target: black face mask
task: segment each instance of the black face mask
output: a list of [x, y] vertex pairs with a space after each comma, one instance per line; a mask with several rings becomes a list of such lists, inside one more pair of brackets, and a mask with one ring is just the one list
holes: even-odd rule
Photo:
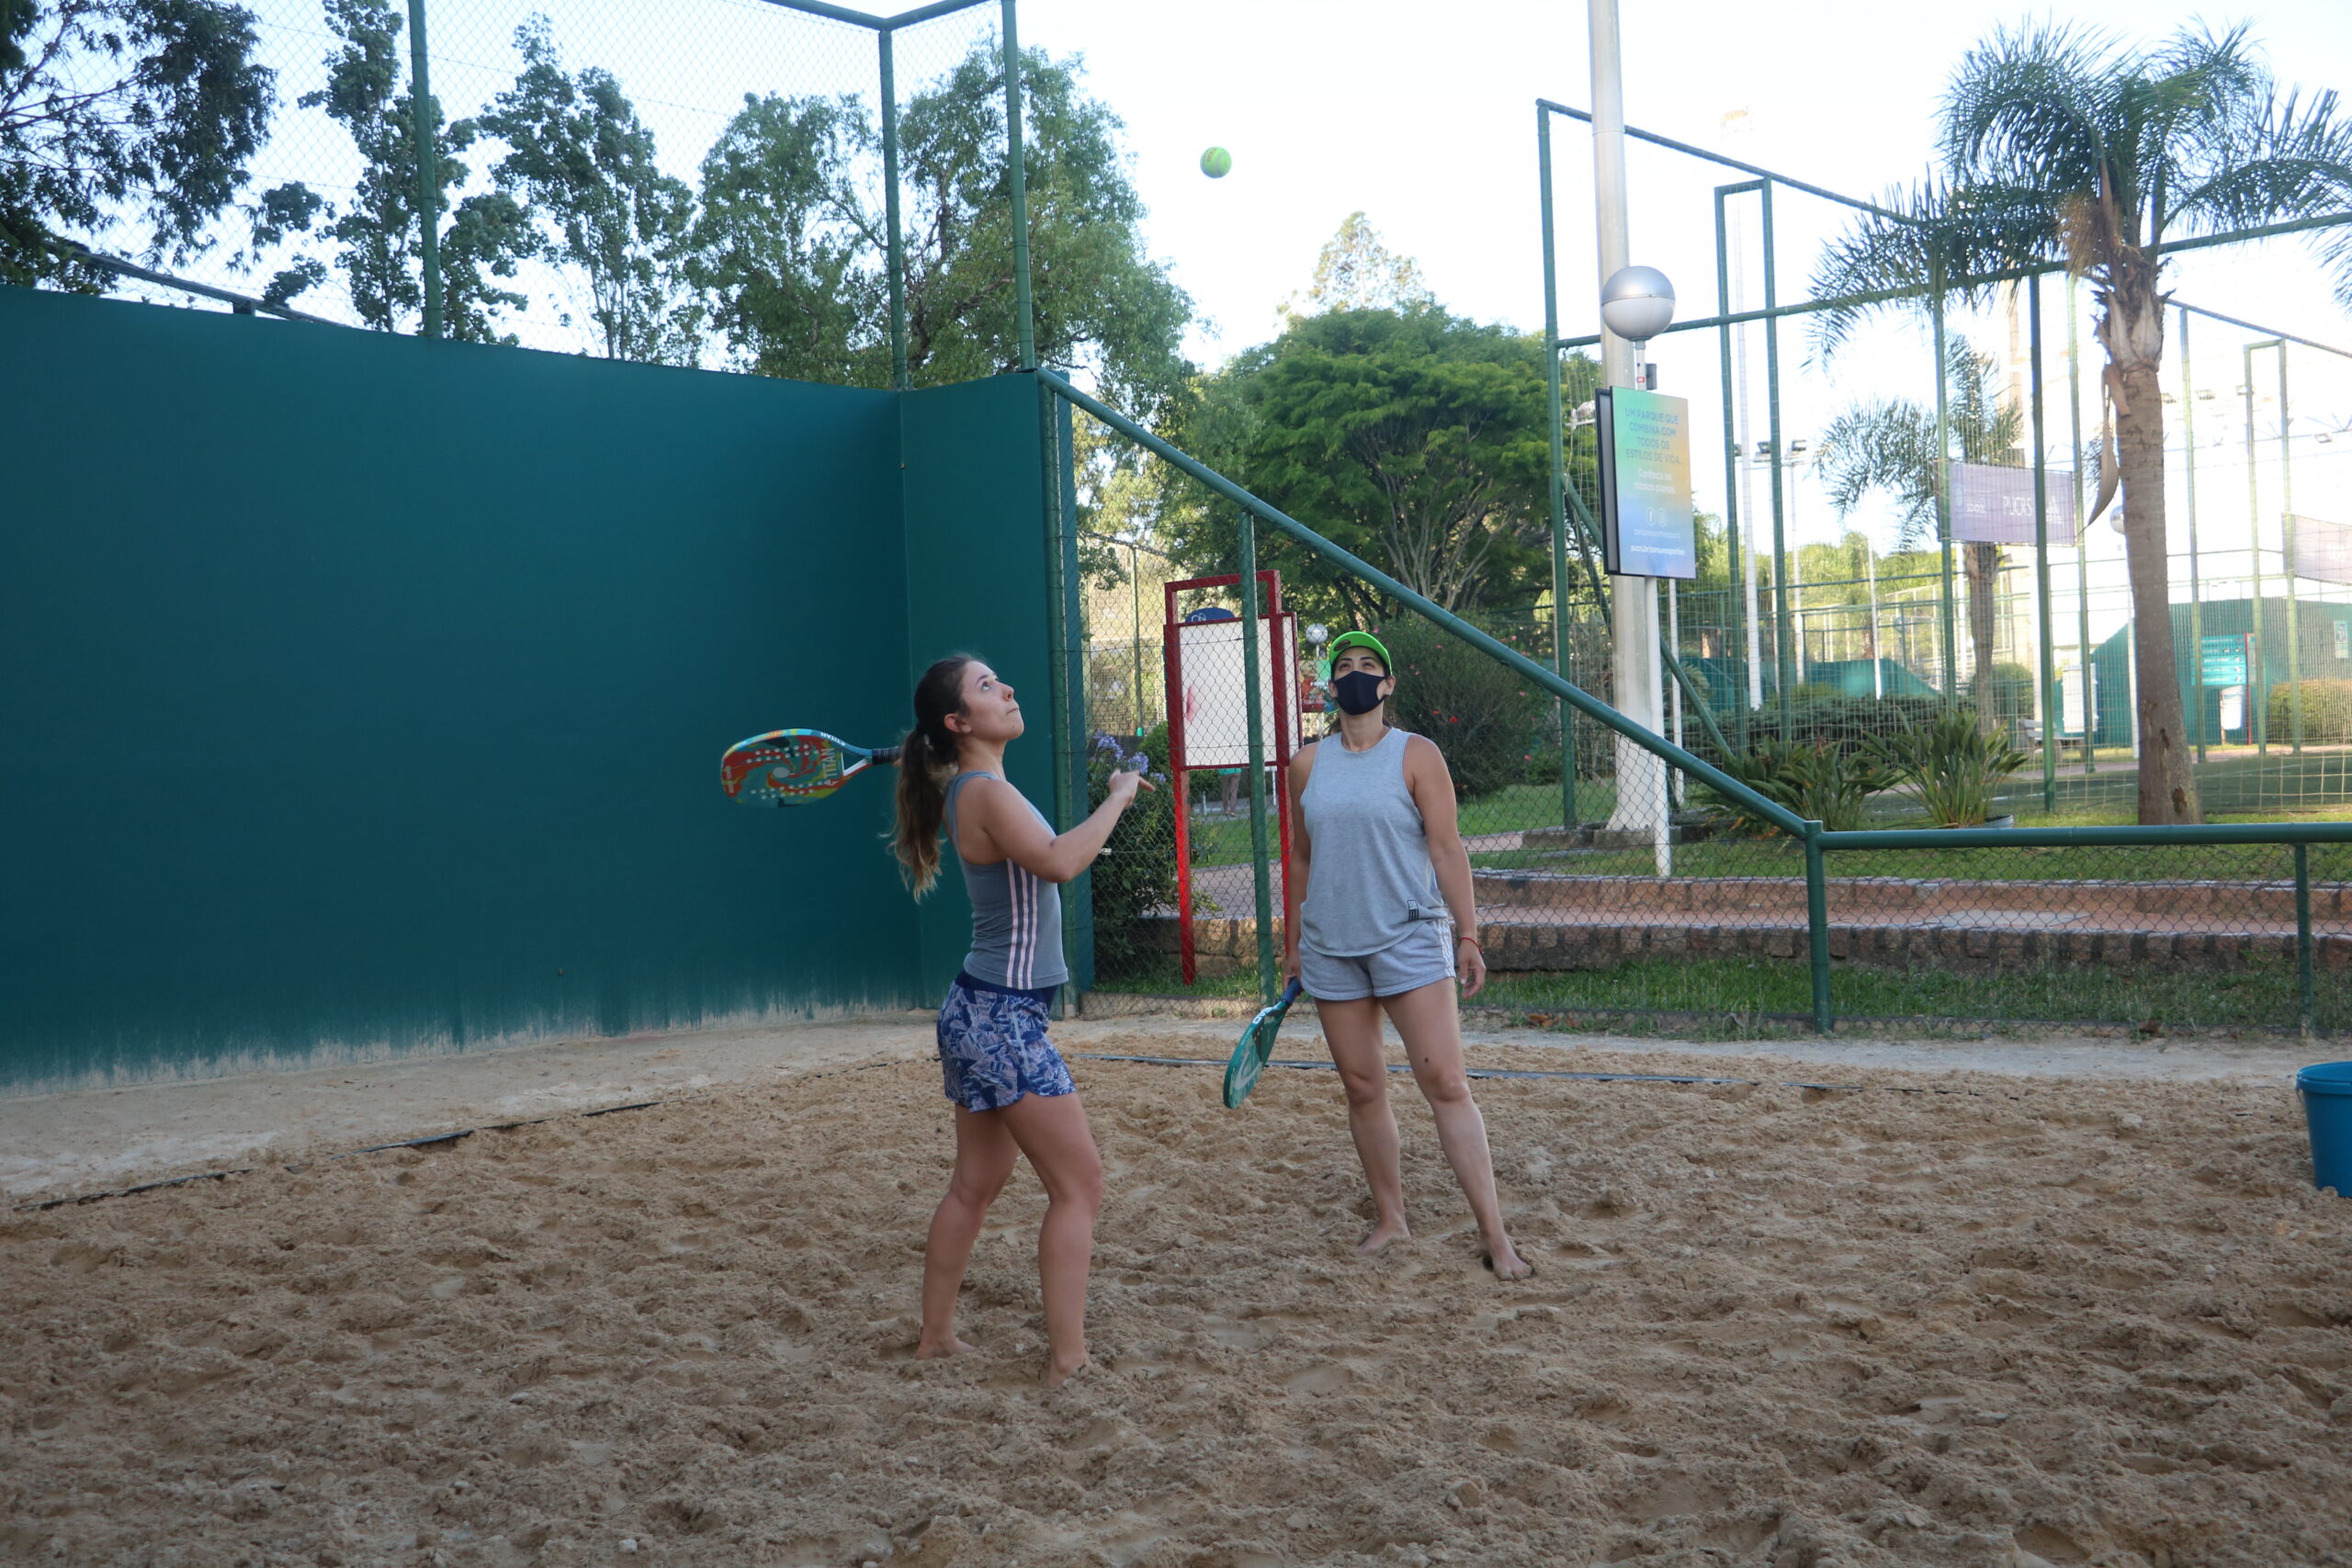
[[1368, 713], [1383, 702], [1379, 690], [1385, 677], [1367, 671], [1348, 671], [1337, 677], [1332, 683], [1335, 698], [1342, 711], [1351, 716]]

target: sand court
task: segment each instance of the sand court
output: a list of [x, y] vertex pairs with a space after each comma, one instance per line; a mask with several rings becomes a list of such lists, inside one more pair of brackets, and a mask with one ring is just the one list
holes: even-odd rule
[[[1860, 1090], [1525, 1080], [1481, 1082], [1505, 1203], [1536, 1279], [1503, 1286], [1478, 1269], [1474, 1235], [1417, 1095], [1396, 1081], [1415, 1239], [1367, 1262], [1351, 1256], [1368, 1213], [1332, 1074], [1271, 1071], [1242, 1112], [1221, 1111], [1216, 1071], [1075, 1061], [1110, 1173], [1091, 1307], [1096, 1368], [1048, 1394], [1032, 1247], [1043, 1198], [1024, 1168], [995, 1212], [969, 1276], [964, 1332], [983, 1352], [948, 1364], [910, 1360], [923, 1228], [947, 1171], [947, 1103], [901, 1043], [868, 1064], [739, 1076], [651, 1107], [0, 1218], [0, 1558], [83, 1563], [1121, 1564], [1162, 1568], [1320, 1563], [2198, 1564], [2352, 1562], [2352, 1206], [2312, 1190], [2294, 1099], [2271, 1082], [2071, 1079], [1694, 1055], [1477, 1045], [1483, 1065], [1849, 1081]], [[1090, 1028], [1079, 1049], [1205, 1057], [1230, 1026]], [[1281, 1055], [1308, 1055], [1312, 1028], [1286, 1033]]]

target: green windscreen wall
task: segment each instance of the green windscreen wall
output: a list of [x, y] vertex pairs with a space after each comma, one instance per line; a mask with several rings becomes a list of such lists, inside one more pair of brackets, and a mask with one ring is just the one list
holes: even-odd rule
[[[720, 750], [756, 730], [801, 724], [877, 745], [904, 730], [913, 662], [940, 634], [977, 644], [1043, 614], [1038, 434], [1026, 378], [909, 395], [620, 364], [0, 288], [0, 1088], [30, 1088], [920, 1002], [954, 971], [926, 934], [963, 917], [956, 889], [919, 918], [883, 853], [891, 774], [856, 779], [829, 803], [787, 811], [731, 806], [717, 787]], [[1029, 647], [1010, 637], [1001, 655], [1025, 679]], [[978, 587], [998, 614], [964, 619]]]

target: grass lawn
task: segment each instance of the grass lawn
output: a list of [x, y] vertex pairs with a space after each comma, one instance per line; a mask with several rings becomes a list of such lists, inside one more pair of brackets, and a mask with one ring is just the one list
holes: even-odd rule
[[[2122, 974], [2083, 967], [2059, 967], [1989, 976], [1931, 970], [1893, 971], [1840, 966], [1833, 974], [1833, 1005], [1847, 1032], [1883, 1030], [1891, 1022], [2082, 1024], [2198, 1028], [2293, 1029], [2300, 1012], [2296, 976], [2288, 963], [2260, 959], [2229, 974]], [[1811, 1032], [1810, 971], [1803, 963], [1754, 959], [1640, 962], [1605, 969], [1498, 976], [1471, 1004], [1474, 1010], [1559, 1029], [1614, 1028], [1682, 1035]], [[1259, 991], [1253, 973], [1210, 978], [1184, 987], [1172, 963], [1102, 982], [1101, 990], [1140, 996], [1254, 997]], [[2323, 985], [2318, 998], [2323, 1031], [2352, 1032], [2352, 998]]]

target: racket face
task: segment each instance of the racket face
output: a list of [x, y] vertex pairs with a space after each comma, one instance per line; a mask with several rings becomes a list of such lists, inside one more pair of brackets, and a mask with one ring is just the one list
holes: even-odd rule
[[1237, 1109], [1251, 1091], [1271, 1057], [1273, 1043], [1290, 1007], [1302, 992], [1298, 981], [1290, 982], [1276, 1001], [1259, 1012], [1245, 1030], [1228, 1064], [1224, 1088], [1224, 1101], [1227, 1109]]
[[807, 729], [784, 729], [752, 737], [729, 748], [722, 759], [722, 786], [729, 797], [745, 804], [787, 806], [810, 803], [830, 795], [851, 775], [864, 767], [871, 755], [826, 733]]

